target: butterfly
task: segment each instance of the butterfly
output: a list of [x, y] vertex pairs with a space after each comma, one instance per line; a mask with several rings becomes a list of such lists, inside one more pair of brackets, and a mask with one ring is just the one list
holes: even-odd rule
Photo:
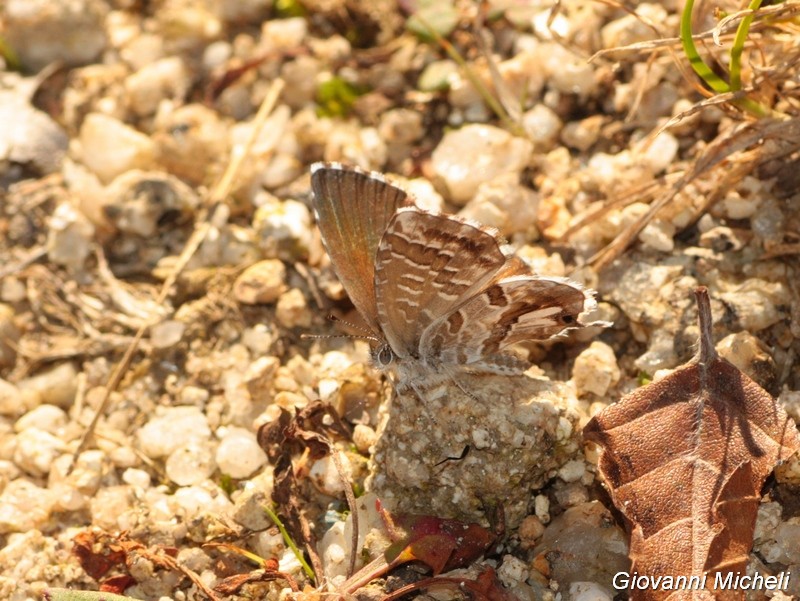
[[543, 340], [581, 325], [580, 316], [597, 306], [591, 292], [564, 278], [542, 277], [534, 274], [528, 265], [501, 242], [494, 230], [453, 216], [428, 212], [417, 207], [407, 193], [381, 175], [336, 163], [315, 163], [311, 168], [313, 203], [322, 240], [339, 280], [368, 327], [373, 344], [372, 361], [377, 367], [394, 371], [397, 387], [412, 387], [422, 395], [428, 387], [448, 377], [456, 381], [459, 372], [506, 374], [519, 374], [529, 365], [504, 349], [524, 340]]

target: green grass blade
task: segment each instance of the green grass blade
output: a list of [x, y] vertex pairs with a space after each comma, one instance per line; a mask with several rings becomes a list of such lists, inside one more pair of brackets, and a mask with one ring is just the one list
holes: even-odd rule
[[692, 68], [699, 77], [716, 93], [725, 93], [730, 91], [730, 85], [712, 71], [699, 54], [692, 38], [692, 13], [694, 0], [686, 0], [680, 23], [680, 37], [684, 52], [688, 59]]
[[[743, 18], [738, 27], [730, 54], [730, 86], [732, 91], [737, 91], [742, 88], [741, 79], [741, 58], [747, 36], [749, 32], [750, 26], [755, 16], [753, 12]], [[755, 12], [761, 5], [761, 0], [751, 0], [748, 9]]]
[[288, 532], [275, 512], [268, 506], [264, 506], [264, 509], [268, 516], [278, 528], [287, 547], [290, 548], [301, 565], [307, 577], [312, 581], [316, 581], [315, 575], [312, 569], [305, 560], [301, 551], [294, 542], [289, 535]]

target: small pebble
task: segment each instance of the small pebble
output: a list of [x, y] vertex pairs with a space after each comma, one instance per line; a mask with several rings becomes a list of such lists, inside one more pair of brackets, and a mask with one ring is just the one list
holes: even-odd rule
[[39, 477], [47, 475], [53, 463], [57, 457], [66, 451], [66, 446], [62, 440], [50, 433], [31, 426], [17, 435], [13, 458], [14, 463], [21, 469], [29, 474]]
[[59, 407], [47, 404], [43, 404], [26, 413], [15, 422], [14, 426], [15, 432], [21, 432], [29, 428], [37, 428], [42, 431], [55, 435], [59, 435], [60, 431], [68, 424], [68, 417], [64, 410]]
[[545, 528], [540, 519], [534, 515], [530, 515], [523, 519], [519, 527], [518, 532], [522, 545], [526, 548], [532, 548], [543, 533]]
[[238, 302], [245, 304], [267, 304], [276, 302], [286, 290], [286, 270], [283, 262], [276, 259], [268, 259], [250, 266], [238, 277], [234, 284], [233, 290], [234, 296]]
[[35, 72], [53, 63], [63, 64], [67, 67], [87, 64], [99, 58], [107, 43], [104, 20], [109, 10], [108, 5], [101, 0], [74, 0], [67, 2], [51, 2], [47, 0], [8, 0], [5, 4], [3, 19], [6, 43], [19, 57], [26, 71]]
[[579, 481], [584, 475], [586, 471], [586, 465], [584, 460], [569, 460], [565, 465], [560, 468], [558, 472], [559, 477], [566, 482], [570, 483]]
[[210, 439], [211, 433], [206, 417], [198, 408], [191, 406], [180, 406], [160, 409], [157, 415], [153, 417], [136, 432], [143, 452], [150, 458], [158, 458], [168, 456], [177, 448], [188, 443], [193, 440], [204, 442]]
[[457, 205], [463, 205], [472, 198], [479, 185], [500, 175], [510, 173], [519, 175], [528, 163], [532, 150], [532, 143], [526, 139], [514, 137], [506, 131], [489, 125], [469, 125], [447, 133], [433, 152], [431, 163], [434, 178], [450, 201]]
[[20, 415], [26, 410], [26, 406], [20, 397], [20, 391], [15, 385], [0, 378], [0, 416], [14, 417]]
[[214, 457], [207, 443], [196, 440], [191, 440], [173, 450], [168, 457], [165, 465], [166, 475], [171, 481], [180, 486], [187, 486], [201, 483], [212, 475], [215, 469]]
[[79, 136], [82, 162], [105, 183], [112, 181], [116, 177], [134, 169], [147, 169], [153, 166], [155, 157], [155, 146], [150, 138], [111, 116], [100, 113], [90, 113], [85, 118], [80, 130]]
[[790, 297], [786, 285], [781, 282], [770, 282], [755, 278], [750, 278], [734, 290], [720, 294], [719, 298], [731, 308], [739, 326], [750, 332], [757, 332], [777, 323], [786, 317], [784, 308], [790, 305]]
[[128, 468], [122, 473], [121, 480], [127, 484], [143, 489], [150, 487], [151, 483], [151, 477], [149, 473], [144, 470], [132, 468]]
[[717, 343], [716, 348], [722, 358], [726, 359], [764, 388], [770, 389], [774, 383], [777, 376], [775, 362], [763, 343], [753, 335], [745, 330], [727, 336]]
[[576, 358], [573, 368], [572, 377], [579, 395], [590, 393], [603, 398], [610, 388], [619, 382], [621, 375], [613, 349], [608, 345], [599, 341], [595, 341]]
[[569, 598], [573, 601], [612, 601], [614, 597], [609, 590], [599, 584], [591, 582], [572, 582], [569, 587]]
[[299, 289], [294, 288], [281, 295], [277, 303], [275, 316], [279, 324], [285, 328], [310, 328], [312, 321], [312, 315], [309, 309], [305, 296]]
[[674, 248], [674, 236], [676, 232], [676, 228], [672, 223], [657, 219], [649, 222], [639, 234], [639, 240], [647, 246], [655, 250], [666, 253], [671, 252]]
[[142, 510], [133, 509], [137, 499], [135, 492], [129, 485], [117, 485], [115, 486], [105, 486], [100, 488], [90, 501], [90, 512], [93, 526], [112, 531], [127, 529], [132, 525], [129, 521], [133, 516], [134, 512]]
[[362, 424], [355, 424], [353, 431], [353, 442], [359, 452], [365, 455], [369, 453], [370, 449], [377, 441], [378, 437], [376, 431], [370, 426]]
[[330, 456], [326, 456], [316, 461], [311, 468], [309, 475], [309, 479], [319, 491], [330, 496], [337, 496], [343, 493], [343, 486], [342, 478], [349, 483], [352, 479], [352, 469], [350, 461], [344, 453], [338, 452], [338, 456], [341, 463], [343, 474], [340, 476], [339, 472]]
[[170, 500], [170, 504], [174, 509], [185, 511], [187, 518], [192, 519], [204, 513], [219, 514], [229, 511], [232, 505], [223, 492], [211, 483], [182, 487], [177, 490]]
[[311, 218], [308, 208], [301, 203], [289, 200], [282, 202], [274, 199], [257, 210], [253, 220], [253, 227], [256, 232], [259, 246], [267, 258], [276, 258], [292, 262], [306, 256], [311, 244]]
[[117, 177], [106, 189], [106, 200], [103, 207], [104, 216], [122, 232], [147, 237], [153, 236], [160, 230], [171, 228], [188, 220], [193, 214], [195, 209], [199, 204], [199, 199], [192, 189], [176, 177], [160, 172], [150, 172], [133, 169]]
[[676, 159], [679, 148], [679, 143], [677, 139], [668, 132], [661, 132], [656, 138], [646, 145], [642, 157], [653, 174], [658, 174], [668, 169]]
[[157, 115], [155, 131], [152, 136], [159, 167], [190, 185], [210, 184], [217, 175], [219, 168], [217, 163], [228, 152], [228, 128], [217, 112], [201, 104], [186, 105], [161, 115]]
[[550, 517], [549, 513], [550, 509], [550, 503], [547, 496], [540, 494], [535, 496], [534, 501], [535, 516], [539, 519], [541, 523], [546, 524], [550, 523]]
[[8, 483], [0, 495], [0, 534], [6, 534], [14, 532], [27, 532], [43, 528], [51, 516], [56, 500], [51, 491], [39, 487], [25, 479], [17, 479]]
[[5, 125], [0, 131], [0, 160], [23, 164], [34, 173], [47, 174], [58, 171], [64, 161], [69, 142], [68, 136], [61, 126], [46, 113], [35, 108], [30, 102], [29, 94], [21, 87], [9, 90], [0, 90], [0, 121]]
[[180, 342], [186, 330], [186, 324], [175, 320], [165, 320], [150, 327], [150, 341], [154, 349], [165, 349], [172, 348]]
[[64, 202], [58, 205], [49, 220], [47, 244], [48, 258], [54, 263], [66, 266], [72, 269], [78, 269], [82, 267], [87, 256], [91, 253], [95, 228], [89, 221], [69, 203]]
[[471, 201], [459, 212], [459, 216], [467, 219], [471, 219], [483, 225], [495, 227], [506, 237], [518, 232], [526, 232], [535, 226], [538, 217], [539, 199], [534, 191], [520, 184], [516, 174], [504, 174], [480, 185]]
[[161, 102], [168, 100], [182, 102], [192, 84], [189, 72], [181, 57], [166, 57], [144, 66], [125, 80], [125, 87], [131, 110], [137, 115], [141, 117], [153, 115]]
[[77, 389], [77, 372], [75, 366], [70, 362], [65, 362], [41, 371], [35, 375], [20, 381], [17, 386], [22, 392], [30, 395], [31, 403], [35, 397], [35, 404], [49, 404], [68, 409], [73, 403]]
[[266, 463], [267, 458], [264, 452], [259, 446], [255, 436], [251, 431], [240, 428], [230, 428], [220, 442], [216, 452], [216, 461], [221, 471], [236, 479], [242, 479], [251, 476]]
[[537, 149], [550, 150], [557, 139], [563, 123], [555, 112], [543, 104], [536, 104], [533, 108], [525, 112], [522, 119], [522, 124], [530, 140], [536, 145]]
[[272, 388], [277, 371], [280, 365], [280, 361], [277, 357], [271, 356], [264, 356], [258, 358], [248, 366], [243, 378], [251, 397], [257, 399], [270, 393]]
[[562, 142], [571, 148], [584, 152], [588, 150], [598, 141], [605, 118], [601, 115], [594, 115], [579, 121], [572, 121], [565, 124], [561, 132], [561, 138]]
[[504, 586], [512, 589], [522, 584], [528, 577], [529, 573], [527, 565], [524, 561], [512, 555], [505, 555], [500, 566], [497, 568], [497, 576]]

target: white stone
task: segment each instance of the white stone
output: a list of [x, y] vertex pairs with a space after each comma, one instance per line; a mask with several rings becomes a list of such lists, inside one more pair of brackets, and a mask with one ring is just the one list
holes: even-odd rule
[[[308, 23], [306, 17], [295, 17], [283, 19], [269, 19], [264, 21], [262, 28], [262, 42], [271, 52], [284, 50], [295, 51], [304, 41], [306, 37], [308, 28]], [[232, 1], [228, 0], [229, 3], [241, 4], [241, 0]], [[255, 0], [250, 0], [251, 3]]]
[[561, 120], [555, 112], [543, 104], [539, 103], [523, 114], [522, 124], [529, 138], [537, 147], [545, 150], [549, 150], [558, 138], [562, 125]]
[[580, 480], [586, 472], [586, 465], [584, 460], [569, 460], [565, 465], [560, 468], [558, 473], [560, 478], [566, 482], [576, 482]]
[[596, 583], [590, 582], [572, 582], [569, 587], [569, 599], [572, 601], [612, 601], [613, 597], [606, 588]]
[[375, 430], [370, 426], [363, 424], [355, 424], [353, 431], [353, 442], [360, 453], [367, 454], [370, 452], [370, 448], [377, 442], [378, 436]]
[[608, 345], [599, 341], [595, 341], [576, 358], [573, 368], [572, 377], [579, 395], [590, 393], [601, 397], [606, 395], [610, 387], [619, 382], [621, 375], [613, 349]]
[[49, 519], [56, 500], [53, 493], [21, 478], [9, 482], [0, 495], [0, 534], [5, 534], [13, 532], [28, 532], [38, 528], [42, 528]]
[[500, 581], [508, 588], [513, 588], [523, 582], [528, 578], [529, 572], [527, 564], [519, 558], [509, 554], [504, 556], [502, 564], [497, 568], [497, 575]]
[[21, 414], [26, 410], [26, 406], [21, 397], [20, 391], [15, 385], [0, 378], [0, 415], [5, 416], [15, 416]]
[[77, 371], [72, 363], [65, 362], [42, 371], [31, 377], [19, 382], [17, 387], [25, 394], [36, 396], [36, 404], [50, 404], [65, 408], [71, 407], [77, 390]]
[[673, 135], [668, 132], [662, 132], [645, 147], [642, 156], [643, 159], [653, 174], [657, 174], [666, 170], [673, 164], [676, 159], [679, 148], [679, 142]]
[[167, 456], [179, 447], [193, 440], [206, 441], [212, 436], [206, 417], [197, 407], [187, 406], [168, 407], [161, 411], [136, 432], [143, 452], [150, 458], [158, 458]]
[[165, 320], [150, 327], [150, 341], [154, 349], [167, 349], [175, 346], [180, 342], [186, 329], [186, 324], [176, 320]]
[[150, 138], [118, 120], [102, 113], [89, 113], [81, 126], [79, 137], [81, 148], [81, 157], [85, 165], [98, 176], [102, 182], [107, 183], [119, 175], [133, 169], [148, 169], [154, 165], [155, 147]]
[[37, 407], [28, 412], [17, 420], [14, 426], [15, 432], [20, 432], [29, 428], [35, 428], [56, 435], [65, 427], [68, 421], [68, 416], [61, 408], [51, 405], [45, 404]]
[[187, 519], [190, 519], [204, 513], [218, 514], [228, 510], [232, 507], [232, 504], [219, 489], [209, 490], [206, 487], [194, 485], [178, 489], [170, 500], [170, 504], [186, 512]]
[[253, 227], [257, 233], [258, 243], [266, 257], [294, 261], [307, 254], [311, 244], [312, 235], [311, 230], [311, 216], [307, 207], [300, 202], [289, 200], [282, 202], [274, 200], [263, 205], [256, 211], [253, 221]]
[[216, 461], [221, 471], [236, 479], [242, 479], [251, 476], [266, 463], [267, 459], [266, 455], [259, 445], [255, 436], [251, 431], [240, 428], [230, 428], [220, 442], [216, 452]]
[[104, 27], [104, 19], [109, 10], [107, 4], [99, 0], [78, 0], [54, 2], [50, 0], [8, 0], [5, 4], [3, 19], [6, 42], [19, 57], [26, 70], [34, 73], [54, 62], [68, 67], [86, 64], [99, 58], [107, 43]]
[[473, 197], [480, 184], [503, 174], [513, 173], [518, 175], [527, 166], [533, 147], [529, 140], [515, 137], [506, 131], [487, 125], [469, 125], [447, 133], [432, 154], [431, 166], [435, 181], [440, 184], [449, 200], [458, 205], [463, 205]]
[[310, 311], [304, 294], [298, 288], [294, 288], [281, 295], [277, 303], [275, 315], [276, 319], [280, 325], [286, 328], [293, 328], [297, 327], [306, 328], [310, 327], [312, 320], [312, 315]]
[[330, 496], [336, 496], [344, 492], [342, 478], [344, 478], [345, 482], [350, 482], [352, 477], [352, 468], [349, 460], [344, 453], [338, 452], [338, 456], [344, 473], [340, 475], [333, 461], [330, 456], [323, 457], [315, 462], [311, 468], [309, 475], [310, 480], [315, 486], [321, 492]]
[[214, 458], [208, 443], [192, 440], [174, 449], [166, 461], [165, 468], [167, 476], [171, 481], [181, 486], [187, 486], [201, 483], [213, 474], [215, 467]]
[[55, 459], [66, 450], [65, 444], [57, 437], [49, 433], [34, 427], [31, 427], [19, 433], [15, 440], [16, 444], [13, 455], [13, 461], [22, 470], [34, 476], [44, 476], [48, 474]]
[[544, 44], [539, 48], [538, 55], [549, 75], [548, 84], [554, 90], [564, 94], [575, 95], [585, 98], [597, 93], [598, 84], [594, 66], [583, 57], [570, 51], [561, 44], [550, 44]]
[[126, 468], [122, 474], [122, 481], [138, 488], [143, 489], [150, 487], [151, 481], [150, 474], [144, 470], [132, 468]]
[[64, 202], [58, 205], [48, 221], [48, 232], [47, 245], [48, 257], [53, 263], [66, 266], [73, 269], [82, 267], [86, 257], [90, 254], [95, 230], [91, 222], [78, 211], [69, 202]]
[[182, 101], [188, 92], [192, 82], [189, 72], [184, 63], [184, 59], [177, 57], [167, 57], [144, 66], [136, 72], [129, 76], [125, 82], [125, 88], [131, 110], [140, 117], [154, 115], [161, 101], [168, 100]]
[[472, 433], [472, 438], [476, 449], [483, 449], [489, 447], [491, 444], [491, 440], [489, 432], [483, 428], [475, 428]]
[[237, 301], [244, 304], [267, 304], [276, 302], [286, 290], [286, 269], [283, 263], [276, 259], [268, 259], [254, 264], [247, 268], [236, 280], [233, 287], [233, 294]]
[[674, 236], [676, 232], [676, 227], [670, 222], [657, 219], [647, 224], [643, 229], [639, 235], [639, 239], [642, 243], [655, 250], [662, 252], [671, 252], [674, 248]]

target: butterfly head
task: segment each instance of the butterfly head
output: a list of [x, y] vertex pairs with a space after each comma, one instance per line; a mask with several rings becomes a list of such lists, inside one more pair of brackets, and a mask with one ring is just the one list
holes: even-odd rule
[[372, 356], [373, 364], [380, 369], [385, 369], [391, 366], [395, 362], [396, 356], [394, 352], [388, 343], [384, 342], [379, 346], [372, 349]]

